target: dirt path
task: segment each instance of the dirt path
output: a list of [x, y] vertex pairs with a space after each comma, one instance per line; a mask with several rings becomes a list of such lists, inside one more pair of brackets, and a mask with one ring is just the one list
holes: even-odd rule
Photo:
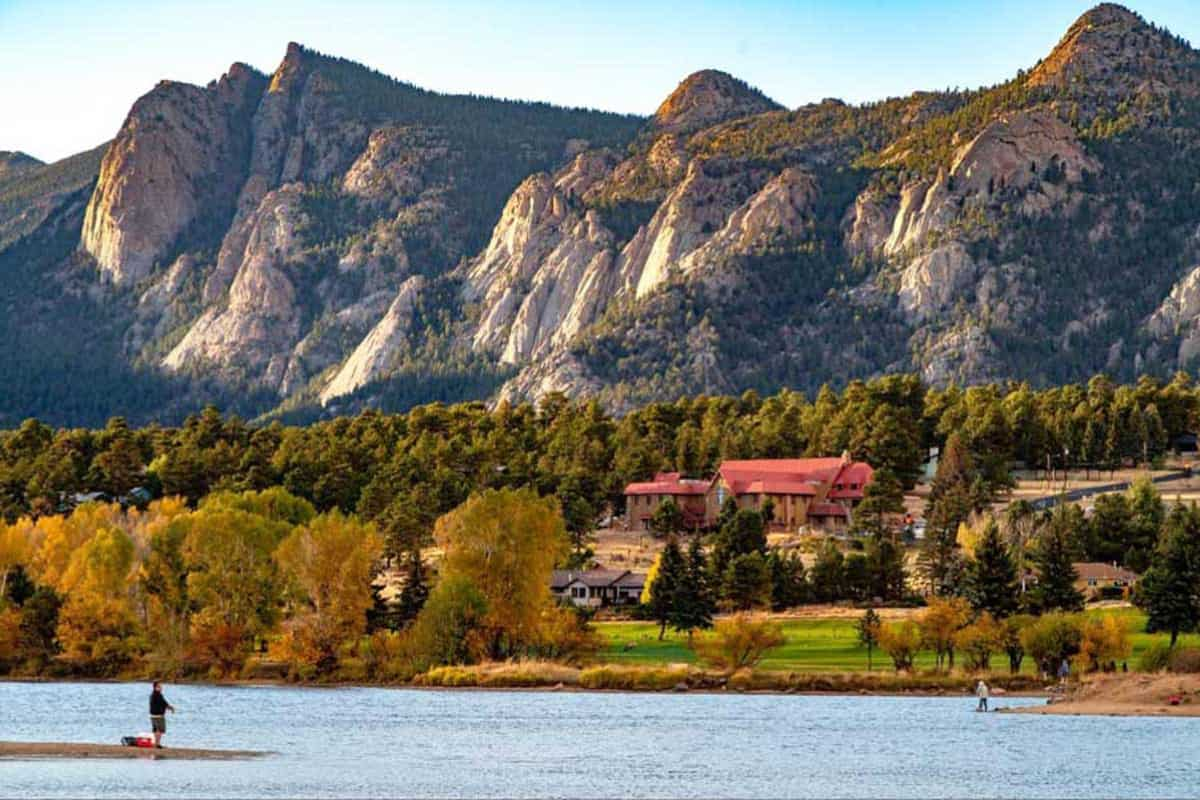
[[98, 758], [105, 759], [137, 758], [201, 760], [236, 760], [260, 757], [269, 754], [262, 751], [177, 748], [165, 747], [160, 749], [142, 748], [108, 744], [37, 742], [0, 742], [0, 759], [7, 760]]
[[1012, 713], [1071, 715], [1200, 717], [1200, 675], [1165, 674], [1153, 675], [1123, 675], [1101, 676], [1087, 680], [1060, 699], [1047, 705], [1007, 709]]

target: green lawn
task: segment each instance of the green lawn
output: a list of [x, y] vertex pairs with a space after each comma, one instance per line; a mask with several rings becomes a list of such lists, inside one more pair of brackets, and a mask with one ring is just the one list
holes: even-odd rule
[[[867, 651], [858, 644], [854, 618], [826, 618], [822, 619], [782, 619], [786, 644], [771, 653], [761, 664], [762, 669], [804, 672], [841, 671], [861, 671], [867, 669]], [[693, 663], [696, 655], [687, 648], [685, 636], [668, 631], [663, 641], [658, 641], [658, 626], [649, 622], [603, 622], [595, 624], [607, 643], [600, 656], [607, 662], [637, 664]], [[1134, 652], [1129, 660], [1130, 668], [1134, 669], [1140, 653], [1154, 641], [1167, 641], [1164, 635], [1143, 633], [1145, 615], [1133, 608], [1090, 610], [1088, 614], [1116, 614], [1124, 618], [1132, 634]], [[877, 651], [873, 658], [874, 669], [889, 669], [891, 665], [887, 655]], [[933, 668], [933, 654], [922, 652], [915, 661], [918, 669]], [[1000, 669], [1006, 666], [1006, 657], [1001, 653], [993, 657], [993, 668]], [[1200, 646], [1200, 636], [1180, 637], [1183, 644]], [[1031, 672], [1034, 666], [1027, 658], [1023, 668]]]

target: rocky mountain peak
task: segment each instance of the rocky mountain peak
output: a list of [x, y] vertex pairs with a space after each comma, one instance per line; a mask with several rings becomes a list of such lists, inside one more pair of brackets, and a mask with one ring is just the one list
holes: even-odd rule
[[1118, 4], [1103, 3], [1087, 11], [1073, 23], [1048, 57], [1030, 73], [1030, 84], [1034, 86], [1054, 86], [1062, 88], [1081, 83], [1097, 87], [1102, 86], [1109, 91], [1143, 83], [1148, 78], [1163, 80], [1169, 78], [1172, 69], [1193, 52], [1182, 41], [1150, 25], [1136, 13]]
[[652, 127], [658, 131], [687, 132], [728, 120], [783, 108], [748, 84], [722, 71], [706, 69], [694, 73], [685, 78], [657, 109], [651, 121]]

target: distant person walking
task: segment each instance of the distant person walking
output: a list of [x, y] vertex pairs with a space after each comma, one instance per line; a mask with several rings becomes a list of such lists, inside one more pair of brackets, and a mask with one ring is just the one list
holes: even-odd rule
[[978, 700], [977, 711], [985, 712], [988, 711], [988, 703], [990, 691], [988, 686], [982, 679], [977, 682], [976, 693]]
[[174, 713], [175, 709], [166, 699], [163, 694], [160, 682], [156, 681], [153, 684], [149, 702], [149, 711], [154, 740], [156, 748], [162, 748], [161, 739], [166, 731], [165, 715], [167, 711]]
[[1061, 682], [1065, 683], [1070, 675], [1070, 666], [1068, 661], [1065, 657], [1059, 666], [1058, 676]]

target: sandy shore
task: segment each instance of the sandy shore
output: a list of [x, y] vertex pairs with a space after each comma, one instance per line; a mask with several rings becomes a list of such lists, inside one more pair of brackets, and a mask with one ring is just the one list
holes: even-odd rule
[[0, 760], [60, 759], [98, 758], [103, 759], [141, 758], [158, 759], [207, 760], [235, 760], [255, 758], [269, 754], [261, 751], [177, 748], [165, 747], [160, 749], [142, 748], [107, 744], [48, 742], [0, 742]]
[[1061, 697], [1045, 705], [1006, 709], [1010, 713], [1054, 715], [1200, 717], [1200, 675], [1165, 674], [1143, 675], [1130, 674], [1097, 676], [1086, 680]]

